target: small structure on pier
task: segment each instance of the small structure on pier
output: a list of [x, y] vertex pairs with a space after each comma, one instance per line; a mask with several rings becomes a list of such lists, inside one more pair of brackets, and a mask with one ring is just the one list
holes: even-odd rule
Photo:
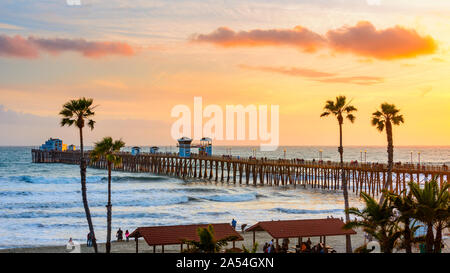
[[[136, 253], [138, 253], [138, 238], [143, 237], [146, 242], [149, 246], [153, 246], [153, 252], [156, 252], [156, 246], [161, 246], [164, 254], [164, 245], [180, 245], [180, 250], [183, 251], [183, 240], [198, 241], [200, 240], [197, 232], [198, 228], [207, 228], [209, 224], [194, 224], [192, 225], [160, 226], [139, 227], [128, 236], [131, 238], [135, 238], [136, 246]], [[236, 236], [238, 241], [244, 241], [243, 237], [236, 231], [233, 228], [229, 223], [220, 223], [218, 224], [210, 224], [213, 226], [216, 240], [220, 240], [232, 236]], [[235, 241], [233, 241], [233, 249], [235, 246]]]
[[65, 149], [63, 149], [63, 142], [61, 139], [55, 138], [49, 138], [45, 143], [41, 145], [40, 150], [49, 151], [65, 151]]
[[191, 153], [191, 151], [190, 153], [191, 147], [192, 139], [187, 137], [183, 137], [179, 139], [178, 140], [178, 145], [177, 145], [179, 148], [179, 156], [182, 157], [190, 157]]
[[135, 156], [139, 155], [140, 153], [141, 148], [137, 146], [133, 147], [132, 146], [131, 154]]
[[67, 148], [68, 151], [76, 151], [76, 146], [72, 144], [73, 145], [69, 145]]
[[212, 139], [210, 138], [205, 137], [200, 140], [200, 145], [198, 145], [199, 151], [199, 155], [210, 156], [212, 155]]
[[159, 147], [155, 146], [154, 146], [150, 148], [150, 152], [151, 154], [155, 154], [159, 152]]

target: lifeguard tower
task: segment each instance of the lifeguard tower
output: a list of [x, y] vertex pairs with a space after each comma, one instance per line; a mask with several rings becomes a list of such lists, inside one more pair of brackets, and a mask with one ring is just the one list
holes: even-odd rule
[[182, 157], [190, 157], [190, 154], [192, 139], [187, 137], [183, 137], [179, 139], [178, 140], [178, 145], [177, 145], [179, 148], [179, 156]]
[[135, 156], [140, 154], [140, 152], [141, 148], [136, 146], [134, 147], [132, 147], [131, 154]]
[[212, 154], [212, 139], [207, 137], [205, 137], [200, 140], [200, 145], [198, 146], [199, 150], [199, 155], [207, 156], [211, 156]]
[[159, 147], [155, 146], [154, 146], [150, 148], [150, 152], [151, 154], [155, 154], [159, 152]]

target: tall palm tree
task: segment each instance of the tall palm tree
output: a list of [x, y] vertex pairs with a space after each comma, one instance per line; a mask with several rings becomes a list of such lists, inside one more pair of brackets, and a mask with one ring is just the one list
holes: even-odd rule
[[399, 114], [400, 110], [396, 108], [395, 104], [383, 103], [381, 106], [381, 110], [382, 111], [378, 110], [372, 114], [372, 118], [371, 122], [381, 133], [384, 129], [386, 130], [388, 146], [387, 148], [388, 158], [388, 162], [387, 179], [383, 186], [383, 190], [382, 194], [380, 198], [379, 204], [382, 204], [385, 198], [385, 193], [388, 185], [392, 184], [393, 155], [394, 154], [393, 137], [393, 125], [399, 125], [404, 122], [403, 115]]
[[395, 246], [402, 233], [397, 224], [397, 221], [394, 220], [395, 216], [393, 212], [393, 208], [390, 199], [385, 199], [381, 205], [376, 202], [371, 196], [361, 191], [361, 196], [365, 203], [365, 208], [361, 210], [357, 208], [351, 208], [347, 211], [356, 217], [353, 221], [347, 222], [344, 226], [345, 229], [350, 229], [356, 227], [362, 227], [365, 232], [375, 238], [379, 242], [381, 249], [384, 253], [392, 253]]
[[93, 245], [95, 253], [99, 252], [98, 251], [94, 230], [87, 198], [86, 177], [86, 161], [84, 157], [83, 130], [85, 126], [86, 122], [88, 127], [93, 131], [95, 122], [92, 118], [95, 114], [94, 110], [95, 106], [93, 106], [93, 99], [86, 99], [85, 97], [75, 100], [71, 100], [63, 105], [63, 109], [59, 113], [62, 117], [60, 124], [62, 126], [75, 126], [79, 129], [80, 145], [80, 165], [81, 187], [82, 199], [88, 224], [91, 235], [93, 239]]
[[225, 246], [226, 246], [229, 241], [234, 241], [239, 238], [236, 236], [229, 236], [225, 238], [218, 240], [215, 237], [215, 233], [214, 229], [212, 225], [208, 225], [208, 227], [204, 228], [200, 227], [197, 231], [200, 241], [188, 240], [181, 240], [185, 243], [194, 247], [193, 249], [189, 250], [189, 252], [217, 253]]
[[[331, 100], [327, 101], [324, 110], [320, 117], [325, 117], [331, 114], [337, 117], [339, 128], [340, 145], [338, 149], [340, 156], [340, 161], [342, 177], [343, 194], [344, 196], [346, 222], [349, 222], [350, 220], [348, 212], [347, 212], [349, 208], [348, 193], [347, 179], [343, 167], [344, 163], [343, 158], [343, 146], [342, 142], [343, 138], [342, 130], [342, 126], [344, 122], [344, 115], [352, 124], [356, 118], [352, 113], [358, 110], [348, 102], [346, 102], [346, 96], [337, 96], [335, 102]], [[351, 240], [350, 235], [346, 235], [346, 250], [348, 254], [352, 252]]]
[[107, 161], [108, 179], [108, 199], [106, 207], [107, 209], [107, 232], [106, 249], [106, 253], [110, 253], [111, 247], [111, 226], [112, 214], [111, 191], [111, 173], [113, 165], [117, 165], [122, 162], [122, 158], [117, 154], [126, 144], [121, 140], [112, 141], [114, 140], [110, 137], [104, 137], [103, 140], [95, 143], [95, 146], [90, 155], [93, 161], [97, 161], [103, 158]]
[[[418, 183], [409, 182], [410, 190], [415, 199], [416, 213], [415, 218], [423, 223], [427, 225], [426, 244], [426, 250], [429, 254], [434, 251], [439, 253], [442, 243], [442, 231], [447, 225], [450, 220], [449, 210], [450, 194], [448, 190], [450, 187], [450, 183], [444, 183], [440, 188], [436, 179], [430, 181], [426, 181], [422, 189]], [[433, 227], [436, 227], [436, 239], [434, 238]]]

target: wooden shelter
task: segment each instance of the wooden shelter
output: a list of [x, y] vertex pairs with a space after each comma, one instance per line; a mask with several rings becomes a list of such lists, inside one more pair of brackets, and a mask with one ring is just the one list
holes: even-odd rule
[[[198, 228], [206, 228], [210, 224], [194, 224], [192, 225], [159, 226], [139, 227], [128, 236], [135, 239], [136, 243], [136, 253], [138, 253], [138, 238], [143, 237], [146, 242], [149, 246], [153, 246], [153, 252], [156, 253], [156, 246], [161, 245], [163, 254], [165, 245], [180, 245], [180, 250], [183, 251], [183, 239], [199, 241], [199, 237], [197, 233]], [[244, 241], [243, 237], [236, 231], [233, 228], [229, 223], [219, 223], [217, 224], [211, 224], [213, 226], [215, 233], [215, 239], [220, 240], [230, 236], [236, 236], [238, 241]], [[233, 249], [235, 246], [235, 241], [233, 241]]]
[[290, 220], [268, 221], [260, 222], [248, 228], [246, 231], [253, 231], [253, 245], [255, 242], [255, 231], [265, 231], [271, 235], [276, 240], [277, 244], [279, 239], [298, 238], [298, 244], [300, 245], [303, 237], [320, 237], [320, 242], [326, 243], [326, 236], [353, 235], [357, 233], [353, 229], [347, 230], [343, 229], [344, 222], [337, 218], [330, 218], [326, 219], [319, 219], [297, 220]]

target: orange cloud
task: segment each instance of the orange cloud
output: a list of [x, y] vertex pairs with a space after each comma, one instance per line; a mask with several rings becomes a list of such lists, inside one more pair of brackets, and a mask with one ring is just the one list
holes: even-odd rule
[[334, 30], [330, 30], [324, 35], [317, 34], [304, 27], [298, 26], [293, 29], [278, 29], [241, 31], [237, 32], [225, 27], [221, 27], [209, 34], [196, 34], [191, 39], [192, 41], [210, 43], [225, 47], [276, 46], [289, 46], [301, 48], [307, 52], [313, 52], [321, 48], [327, 48], [335, 52], [350, 53], [360, 56], [385, 60], [418, 57], [416, 56], [435, 53], [438, 47], [436, 41], [430, 36], [421, 36], [415, 30], [397, 26], [378, 31], [370, 22], [363, 21], [354, 26], [347, 26]]
[[297, 47], [309, 52], [312, 52], [324, 45], [325, 39], [320, 35], [313, 32], [306, 28], [297, 25], [294, 29], [275, 29], [263, 30], [257, 29], [249, 31], [242, 31], [236, 32], [226, 27], [221, 27], [209, 34], [197, 34], [190, 39], [195, 42], [206, 42], [225, 47], [239, 47], [243, 46], [247, 47], [266, 46], [284, 46], [282, 45]]
[[326, 83], [343, 83], [365, 85], [371, 85], [381, 83], [385, 80], [381, 77], [367, 76], [358, 76], [342, 77], [338, 77], [338, 74], [332, 73], [323, 72], [315, 70], [304, 68], [295, 68], [277, 67], [257, 66], [239, 65], [240, 68], [260, 71], [277, 73], [291, 76], [302, 77], [307, 78], [311, 80]]
[[97, 58], [109, 55], [116, 55], [129, 56], [134, 55], [135, 51], [131, 46], [126, 43], [120, 42], [98, 41], [87, 41], [83, 39], [65, 39], [57, 38], [53, 39], [30, 37], [26, 38], [26, 39], [18, 35], [14, 37], [10, 37], [5, 35], [0, 35], [0, 56], [27, 58], [35, 58], [39, 56], [39, 53], [43, 51], [55, 55], [63, 52], [70, 51], [77, 52], [86, 57], [93, 58]]
[[378, 30], [369, 22], [363, 21], [352, 27], [347, 26], [336, 30], [329, 30], [326, 35], [330, 48], [338, 52], [347, 52], [362, 56], [388, 60], [392, 59], [409, 58], [415, 57], [420, 55], [431, 54], [437, 50], [437, 44], [431, 36], [422, 36], [412, 29], [408, 29], [398, 26], [382, 30]]

